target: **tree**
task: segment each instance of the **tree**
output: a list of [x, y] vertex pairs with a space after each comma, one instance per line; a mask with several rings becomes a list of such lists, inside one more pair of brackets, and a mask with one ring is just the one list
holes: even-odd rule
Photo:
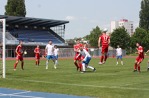
[[5, 15], [16, 16], [21, 16], [25, 17], [26, 15], [26, 9], [25, 4], [25, 0], [8, 0], [7, 3], [7, 5], [5, 7]]
[[133, 49], [137, 48], [136, 47], [136, 42], [139, 42], [144, 48], [144, 50], [148, 50], [149, 48], [148, 44], [149, 42], [149, 34], [146, 30], [141, 28], [137, 28], [135, 31], [134, 35], [131, 37], [130, 45], [132, 48]]
[[88, 35], [87, 34], [86, 39], [89, 40], [90, 45], [93, 47], [98, 47], [98, 41], [100, 34], [101, 36], [101, 31], [99, 27], [97, 25], [95, 29], [94, 27], [93, 29], [90, 33], [90, 35]]
[[140, 17], [140, 20], [139, 27], [145, 29], [145, 30], [149, 30], [149, 0], [142, 0], [141, 3]]
[[111, 35], [111, 39], [110, 37], [111, 41], [110, 43], [112, 47], [117, 48], [117, 44], [118, 45], [123, 49], [128, 49], [129, 47], [130, 36], [129, 35], [125, 29], [125, 28], [123, 27], [115, 29]]

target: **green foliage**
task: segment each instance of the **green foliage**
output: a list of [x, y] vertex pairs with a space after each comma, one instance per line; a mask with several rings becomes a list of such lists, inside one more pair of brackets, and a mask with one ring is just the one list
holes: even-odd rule
[[149, 30], [149, 0], [142, 0], [141, 2], [141, 6], [140, 17], [140, 21], [139, 26], [144, 29], [147, 30]]
[[14, 16], [21, 16], [25, 17], [26, 15], [25, 1], [26, 0], [8, 0], [7, 5], [5, 7], [5, 11], [6, 9], [5, 14], [5, 15]]
[[86, 36], [86, 39], [89, 40], [90, 45], [93, 47], [98, 47], [98, 41], [100, 34], [101, 36], [101, 31], [99, 27], [97, 26], [98, 27], [94, 28], [93, 29], [90, 33], [90, 35]]
[[123, 49], [125, 49], [129, 48], [130, 37], [126, 30], [124, 29], [126, 28], [121, 27], [123, 28], [119, 28], [115, 29], [111, 35], [111, 42], [110, 43], [112, 47], [117, 48], [117, 44], [118, 45]]
[[146, 30], [141, 28], [137, 28], [135, 31], [134, 35], [131, 37], [131, 40], [130, 45], [132, 49], [135, 49], [136, 45], [136, 42], [138, 42], [144, 47], [145, 51], [149, 49], [149, 44], [148, 46], [149, 40], [149, 34]]

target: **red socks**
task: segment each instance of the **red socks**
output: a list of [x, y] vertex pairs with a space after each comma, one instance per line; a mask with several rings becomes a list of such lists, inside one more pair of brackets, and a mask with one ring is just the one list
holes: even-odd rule
[[135, 62], [134, 69], [135, 70], [137, 70], [137, 64]]
[[103, 61], [104, 56], [101, 56], [100, 62], [104, 62]]
[[14, 69], [16, 69], [18, 63], [15, 63], [14, 65]]
[[107, 59], [107, 55], [105, 55], [104, 61], [108, 60]]

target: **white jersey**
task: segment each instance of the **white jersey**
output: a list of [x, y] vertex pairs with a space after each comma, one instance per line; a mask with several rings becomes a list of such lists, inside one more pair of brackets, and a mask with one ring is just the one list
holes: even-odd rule
[[117, 48], [116, 50], [116, 54], [117, 56], [121, 56], [122, 54], [122, 49], [121, 48]]
[[54, 51], [52, 50], [54, 50], [54, 46], [49, 44], [47, 44], [46, 47], [47, 51], [47, 55], [54, 55]]
[[80, 54], [84, 57], [86, 58], [87, 57], [91, 57], [91, 56], [84, 48], [81, 52], [80, 50]]
[[58, 55], [59, 49], [58, 48], [54, 48], [54, 55], [57, 56]]

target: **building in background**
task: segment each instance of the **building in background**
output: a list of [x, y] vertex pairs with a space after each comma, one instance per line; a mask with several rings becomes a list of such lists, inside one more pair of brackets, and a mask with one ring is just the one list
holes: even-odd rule
[[126, 19], [122, 19], [119, 21], [111, 21], [111, 34], [116, 28], [123, 27], [126, 29], [130, 36], [133, 34], [133, 27], [134, 29], [133, 25], [133, 21], [129, 21]]

